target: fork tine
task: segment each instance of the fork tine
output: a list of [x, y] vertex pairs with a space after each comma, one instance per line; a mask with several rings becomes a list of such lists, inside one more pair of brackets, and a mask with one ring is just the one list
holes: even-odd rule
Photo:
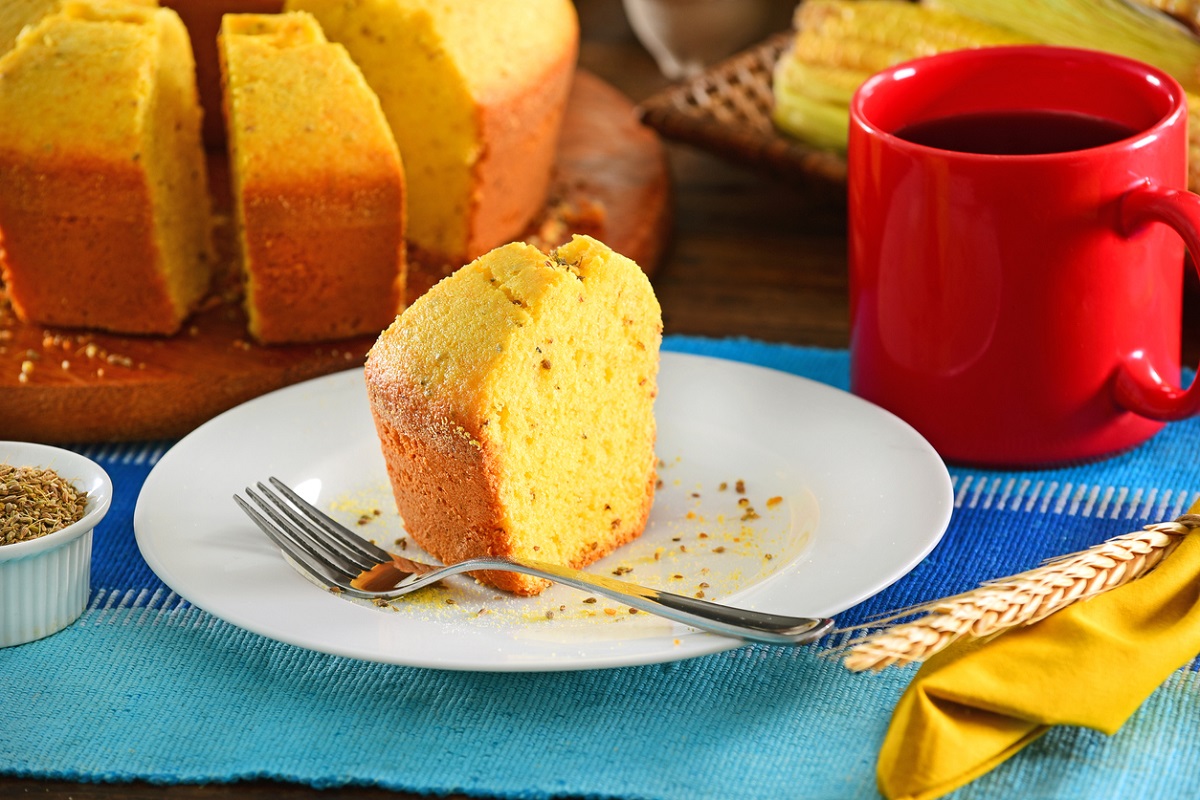
[[[282, 529], [274, 525], [241, 497], [236, 494], [232, 497], [238, 505], [281, 551], [290, 557], [294, 563], [316, 580], [326, 586], [350, 589], [349, 580], [343, 572], [332, 567], [318, 557], [311, 554], [285, 534]], [[251, 494], [247, 487], [247, 493]]]
[[391, 554], [349, 530], [310, 504], [278, 478], [270, 477], [268, 481], [297, 508], [304, 513], [315, 523], [347, 547], [378, 562], [385, 562], [393, 560]]
[[259, 494], [247, 486], [246, 494], [296, 546], [300, 547], [311, 556], [318, 559], [352, 577], [366, 568], [374, 566], [376, 562], [346, 552], [324, 535], [322, 531], [302, 517], [283, 500], [278, 497], [260, 482], [257, 486]]

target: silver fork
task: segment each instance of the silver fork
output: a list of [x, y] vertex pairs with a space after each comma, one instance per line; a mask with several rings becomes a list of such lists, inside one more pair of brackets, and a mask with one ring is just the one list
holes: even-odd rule
[[[268, 480], [275, 490], [258, 481], [256, 491], [247, 486], [245, 493], [254, 506], [235, 493], [234, 500], [290, 560], [319, 583], [348, 596], [367, 599], [393, 599], [432, 584], [451, 575], [480, 570], [510, 571], [536, 576], [613, 599], [629, 606], [710, 632], [755, 642], [798, 645], [818, 639], [832, 627], [833, 619], [793, 617], [741, 609], [658, 590], [550, 563], [494, 557], [471, 559], [448, 566], [431, 566], [385, 551], [347, 529], [311, 505], [281, 481], [273, 477]], [[368, 588], [382, 584], [383, 590]]]

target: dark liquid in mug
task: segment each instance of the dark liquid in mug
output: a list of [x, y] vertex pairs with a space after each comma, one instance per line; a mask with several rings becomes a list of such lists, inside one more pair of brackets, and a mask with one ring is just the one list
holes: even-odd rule
[[1068, 152], [1096, 147], [1119, 141], [1135, 134], [1136, 130], [1111, 120], [1077, 113], [1049, 110], [1028, 110], [973, 113], [933, 119], [908, 125], [896, 131], [895, 135], [910, 142], [934, 148], [967, 153], [1005, 155], [1029, 155]]

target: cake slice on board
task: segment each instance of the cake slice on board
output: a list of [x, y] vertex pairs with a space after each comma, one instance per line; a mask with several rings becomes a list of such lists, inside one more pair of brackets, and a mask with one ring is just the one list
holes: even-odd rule
[[187, 32], [175, 12], [140, 3], [111, 0], [72, 0], [23, 30], [0, 64], [0, 239], [0, 270], [15, 312], [24, 322], [140, 334], [173, 334], [208, 291], [213, 263], [212, 228], [193, 58]]
[[343, 47], [327, 41], [314, 17], [302, 11], [280, 14], [225, 15], [219, 37], [231, 175], [249, 331], [259, 343], [277, 343], [333, 340], [382, 331], [405, 304], [405, 180], [400, 154], [375, 95]]

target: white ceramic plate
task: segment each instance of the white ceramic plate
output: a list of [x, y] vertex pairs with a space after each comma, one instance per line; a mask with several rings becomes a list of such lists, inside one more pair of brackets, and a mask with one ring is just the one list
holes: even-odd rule
[[[392, 503], [359, 369], [292, 386], [246, 403], [208, 422], [175, 445], [150, 472], [133, 518], [138, 545], [153, 571], [178, 594], [221, 619], [269, 638], [332, 654], [419, 667], [499, 671], [563, 670], [622, 666], [677, 660], [737, 647], [740, 641], [700, 632], [556, 585], [536, 598], [507, 597], [462, 576], [382, 608], [322, 592], [294, 571], [230, 499], [247, 485], [276, 475], [314, 503], [353, 527], [388, 547], [405, 535]], [[947, 528], [952, 508], [952, 485], [940, 457], [914, 430], [891, 414], [840, 390], [777, 371], [700, 356], [663, 353], [657, 411], [661, 486], [644, 536], [589, 568], [602, 573], [621, 572], [625, 579], [765, 611], [810, 616], [834, 616], [903, 576], [931, 550]]]

